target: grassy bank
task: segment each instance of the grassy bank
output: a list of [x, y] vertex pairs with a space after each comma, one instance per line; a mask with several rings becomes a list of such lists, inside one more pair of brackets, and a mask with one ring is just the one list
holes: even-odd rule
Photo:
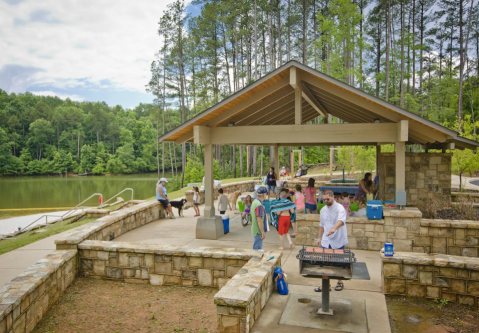
[[11, 240], [0, 240], [0, 255], [16, 249], [30, 244], [37, 241], [48, 237], [77, 227], [93, 221], [98, 218], [89, 218], [91, 219], [86, 219], [76, 222], [68, 224], [63, 223], [63, 227], [59, 224], [54, 226], [53, 229], [51, 226], [47, 231], [45, 228], [39, 229], [22, 234], [20, 238], [16, 239], [15, 241]]

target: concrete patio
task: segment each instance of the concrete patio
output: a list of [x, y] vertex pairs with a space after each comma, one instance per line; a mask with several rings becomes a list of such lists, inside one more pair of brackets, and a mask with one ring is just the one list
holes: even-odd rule
[[[115, 239], [115, 242], [131, 242], [175, 245], [193, 247], [207, 246], [212, 247], [231, 247], [251, 249], [253, 244], [250, 225], [242, 227], [239, 212], [226, 211], [230, 217], [230, 233], [221, 237], [217, 240], [195, 239], [195, 233], [197, 220], [194, 216], [194, 210], [191, 208], [184, 211], [184, 217], [177, 217], [173, 219], [161, 219], [131, 231]], [[358, 261], [366, 263], [372, 280], [354, 280], [345, 282], [345, 288], [342, 292], [331, 291], [331, 299], [342, 298], [364, 300], [366, 304], [368, 331], [372, 333], [377, 332], [391, 332], [385, 298], [382, 292], [381, 279], [381, 262], [379, 252], [354, 250]], [[279, 322], [289, 296], [284, 296], [274, 293], [261, 313], [254, 327], [252, 332], [289, 332], [293, 329], [299, 331], [298, 327], [286, 325], [280, 325]], [[290, 287], [290, 293], [308, 294], [313, 297], [321, 295], [312, 290], [320, 284], [320, 279], [303, 278], [299, 273], [299, 263], [295, 256], [301, 247], [297, 246], [292, 250], [283, 250], [282, 267], [286, 274]], [[279, 248], [279, 237], [275, 229], [273, 228], [267, 233], [263, 248], [267, 255], [269, 251]], [[300, 332], [318, 332], [318, 329], [306, 328], [302, 327]], [[201, 212], [204, 206], [199, 206]], [[336, 281], [332, 281], [333, 288]], [[330, 332], [321, 330], [321, 332]]]

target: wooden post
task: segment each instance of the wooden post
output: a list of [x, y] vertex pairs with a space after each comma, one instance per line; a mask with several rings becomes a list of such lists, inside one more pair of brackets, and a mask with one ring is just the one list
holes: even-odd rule
[[213, 144], [205, 144], [204, 147], [205, 169], [205, 198], [204, 217], [215, 217], [214, 200], [214, 185], [213, 162]]
[[332, 178], [333, 174], [333, 158], [334, 150], [332, 149], [335, 149], [330, 147], [330, 175]]
[[301, 125], [302, 123], [302, 93], [300, 89], [295, 89], [295, 124], [297, 125]]
[[279, 145], [275, 145], [274, 148], [274, 164], [275, 172], [278, 178], [279, 176]]
[[405, 142], [403, 141], [399, 141], [395, 143], [396, 153], [396, 192], [399, 191], [405, 191]]

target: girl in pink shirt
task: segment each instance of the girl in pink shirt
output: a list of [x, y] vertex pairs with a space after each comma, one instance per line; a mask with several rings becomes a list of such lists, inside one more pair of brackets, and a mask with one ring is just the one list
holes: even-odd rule
[[308, 181], [308, 186], [305, 188], [304, 193], [305, 197], [306, 195], [306, 200], [305, 207], [307, 211], [308, 214], [312, 214], [317, 212], [316, 191], [315, 187], [314, 186], [315, 182], [315, 178], [310, 178]]
[[305, 199], [303, 194], [302, 191], [301, 184], [300, 186], [299, 184], [295, 186], [295, 194], [293, 198], [293, 202], [296, 204], [296, 213], [299, 214], [304, 214], [305, 204]]

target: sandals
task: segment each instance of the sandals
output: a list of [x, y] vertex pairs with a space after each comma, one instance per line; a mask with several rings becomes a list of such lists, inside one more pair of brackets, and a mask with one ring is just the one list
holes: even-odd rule
[[[335, 291], [342, 291], [344, 289], [344, 285], [343, 282], [339, 282], [338, 280], [336, 287], [335, 285]], [[320, 287], [318, 287], [313, 290], [316, 292], [322, 292], [322, 288]]]

